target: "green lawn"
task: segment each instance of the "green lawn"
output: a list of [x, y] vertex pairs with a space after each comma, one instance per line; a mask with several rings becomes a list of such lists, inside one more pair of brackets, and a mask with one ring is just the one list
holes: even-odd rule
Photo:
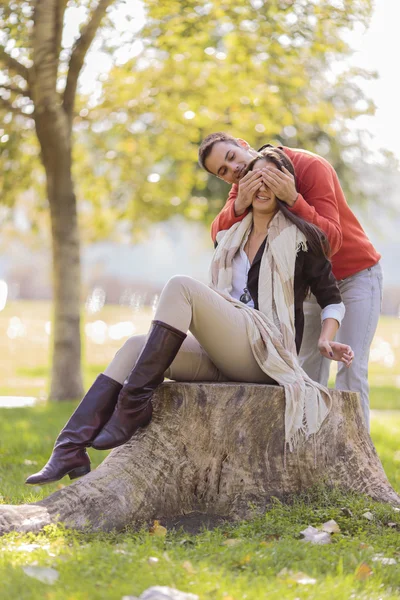
[[[89, 535], [67, 532], [61, 527], [51, 527], [41, 534], [11, 534], [1, 539], [0, 574], [2, 599], [119, 600], [125, 595], [137, 595], [152, 585], [167, 585], [198, 594], [201, 599], [242, 599], [279, 598], [324, 599], [363, 598], [372, 600], [400, 597], [400, 513], [387, 506], [379, 505], [364, 497], [317, 489], [295, 499], [290, 507], [276, 502], [265, 515], [250, 522], [223, 526], [212, 532], [205, 532], [195, 535], [170, 531], [162, 538], [151, 536], [148, 531]], [[0, 425], [0, 486], [3, 503], [16, 503], [36, 501], [65, 484], [68, 480], [42, 488], [23, 486], [24, 478], [47, 460], [55, 436], [74, 406], [70, 403], [22, 409], [2, 409]], [[391, 483], [400, 493], [400, 413], [381, 412], [372, 416], [373, 438]], [[334, 518], [342, 529], [328, 546], [313, 546], [300, 541], [300, 531], [309, 525], [317, 526]], [[28, 577], [22, 569], [29, 565], [50, 567], [58, 571], [59, 579], [53, 586]], [[297, 572], [302, 572], [317, 581], [309, 586], [296, 583]], [[379, 554], [396, 560], [397, 564], [385, 564], [372, 560]], [[97, 465], [106, 453], [92, 452], [93, 465]], [[359, 579], [363, 562], [369, 567], [367, 580]], [[361, 515], [367, 510], [373, 513], [375, 520], [369, 521]], [[158, 564], [148, 564], [149, 557], [159, 558]], [[351, 509], [351, 516], [341, 508]]]
[[[166, 585], [199, 595], [202, 600], [318, 599], [339, 600], [354, 598], [370, 600], [400, 598], [400, 513], [387, 506], [379, 505], [364, 497], [316, 489], [294, 500], [291, 505], [273, 504], [265, 515], [252, 521], [235, 525], [225, 525], [211, 532], [205, 531], [195, 536], [182, 532], [168, 531], [166, 537], [154, 537], [147, 531], [89, 535], [65, 531], [62, 527], [51, 527], [39, 534], [11, 534], [0, 539], [0, 599], [55, 600], [121, 600], [123, 596], [138, 595], [151, 585]], [[39, 468], [46, 462], [56, 435], [69, 416], [75, 404], [71, 402], [56, 404], [42, 402], [32, 408], [16, 409], [0, 409], [0, 502], [10, 504], [36, 501], [70, 482], [66, 479], [50, 486], [27, 488], [23, 483], [26, 476]], [[0, 314], [1, 366], [1, 393], [24, 395], [45, 395], [46, 386], [48, 337], [44, 333], [44, 324], [48, 318], [48, 304], [37, 304], [32, 318], [32, 304], [10, 305]], [[398, 381], [400, 358], [399, 342], [400, 320], [382, 319], [379, 326], [377, 352], [371, 367], [372, 405], [380, 409], [372, 414], [372, 437], [386, 472], [394, 488], [400, 493], [400, 411], [382, 409], [400, 408]], [[93, 359], [85, 364], [85, 381], [88, 385], [102, 365], [106, 364], [121, 342], [114, 341], [101, 345], [86, 340], [86, 354]], [[333, 536], [332, 545], [314, 546], [300, 541], [300, 531], [309, 525], [317, 526], [334, 518], [342, 530]], [[22, 568], [30, 566], [54, 568], [60, 577], [53, 586], [27, 576]], [[109, 307], [89, 320], [101, 319], [109, 323], [127, 320], [132, 316], [128, 309]], [[7, 338], [10, 318], [18, 314], [26, 328], [26, 336]], [[138, 332], [144, 331], [150, 318], [150, 312], [132, 315]], [[107, 453], [91, 451], [93, 466], [98, 465]], [[313, 580], [310, 584], [299, 583], [299, 571]], [[372, 522], [362, 516], [367, 509], [374, 515]], [[381, 558], [395, 559], [396, 564], [385, 564]], [[158, 562], [149, 561], [150, 557], [158, 558]]]

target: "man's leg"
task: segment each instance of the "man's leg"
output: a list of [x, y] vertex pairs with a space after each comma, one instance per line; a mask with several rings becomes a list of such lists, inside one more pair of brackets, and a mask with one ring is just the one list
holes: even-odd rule
[[380, 263], [338, 283], [346, 309], [346, 313], [336, 338], [339, 342], [349, 344], [354, 352], [354, 358], [351, 367], [347, 368], [340, 362], [336, 379], [336, 389], [360, 392], [362, 410], [364, 414], [367, 427], [369, 429], [370, 412], [369, 407], [368, 365], [370, 348], [378, 323], [382, 297], [382, 271]]
[[304, 303], [303, 308], [305, 321], [303, 338], [299, 355], [300, 364], [304, 370], [312, 380], [316, 381], [325, 386], [328, 384], [330, 365], [331, 361], [321, 355], [318, 349], [318, 341], [321, 331], [321, 309], [317, 302], [315, 296], [311, 294]]

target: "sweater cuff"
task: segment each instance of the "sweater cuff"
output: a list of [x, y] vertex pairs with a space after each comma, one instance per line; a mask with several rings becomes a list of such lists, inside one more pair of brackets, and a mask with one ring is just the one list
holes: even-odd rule
[[338, 304], [331, 304], [322, 309], [321, 316], [321, 322], [328, 318], [336, 319], [340, 326], [345, 314], [345, 306], [342, 302]]
[[229, 220], [231, 221], [231, 225], [235, 223], [240, 222], [248, 213], [248, 209], [245, 210], [241, 215], [237, 216], [236, 215], [234, 208], [235, 203], [235, 199], [231, 204], [229, 208]]
[[300, 193], [299, 193], [293, 206], [289, 208], [294, 214], [308, 221], [308, 222], [312, 222], [313, 215], [314, 213], [313, 209], [306, 201]]

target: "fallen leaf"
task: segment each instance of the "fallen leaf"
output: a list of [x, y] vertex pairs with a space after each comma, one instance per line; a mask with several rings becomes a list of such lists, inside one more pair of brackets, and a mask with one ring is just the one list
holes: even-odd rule
[[373, 573], [372, 569], [371, 569], [367, 563], [364, 562], [360, 564], [355, 573], [355, 578], [358, 580], [363, 581], [369, 578]]
[[366, 519], [371, 521], [374, 520], [374, 516], [373, 515], [370, 511], [366, 511], [366, 512], [362, 514], [362, 517], [366, 518]]
[[374, 556], [373, 555], [372, 561], [377, 562], [379, 562], [384, 565], [392, 565], [397, 564], [397, 563], [396, 559], [392, 558], [384, 557], [385, 556], [381, 553], [379, 553]]
[[43, 547], [39, 544], [35, 543], [24, 543], [12, 549], [14, 551], [26, 552], [30, 552]]
[[359, 548], [362, 549], [373, 549], [371, 548], [373, 547], [368, 544], [364, 542], [362, 542], [359, 544]]
[[322, 545], [331, 543], [331, 538], [330, 534], [326, 532], [322, 532], [312, 526], [308, 526], [305, 530], [301, 531], [301, 533], [304, 537], [304, 542], [310, 542], [310, 543]]
[[296, 572], [298, 573], [291, 574], [289, 578], [289, 580], [302, 585], [313, 585], [317, 583], [317, 579], [313, 578], [302, 572]]
[[287, 577], [289, 573], [289, 571], [285, 566], [277, 575], [277, 577], [283, 579]]
[[113, 552], [113, 553], [125, 555], [129, 554], [125, 549], [119, 548], [115, 548]]
[[318, 581], [313, 578], [302, 572], [294, 572], [284, 567], [277, 575], [277, 577], [284, 580], [289, 583], [294, 583], [304, 585], [313, 585]]
[[196, 572], [191, 562], [189, 561], [184, 561], [182, 565], [182, 569], [183, 567], [188, 573], [192, 575], [196, 573]]
[[252, 558], [250, 554], [246, 554], [239, 562], [240, 565], [244, 565], [248, 564], [251, 560], [251, 558]]
[[165, 586], [154, 586], [144, 591], [140, 596], [140, 600], [199, 600], [199, 596], [190, 593], [186, 593], [176, 589]]
[[162, 537], [166, 536], [167, 532], [167, 530], [164, 526], [160, 525], [159, 521], [158, 520], [154, 520], [153, 524], [149, 529], [149, 534], [152, 535]]
[[229, 547], [233, 547], [238, 545], [242, 543], [243, 540], [239, 538], [229, 538], [222, 542], [222, 545]]
[[310, 541], [312, 542], [310, 543], [322, 545], [329, 544], [332, 542], [331, 536], [329, 533], [325, 532], [320, 532], [314, 536], [313, 537]]
[[47, 567], [31, 566], [22, 567], [25, 574], [42, 582], [48, 584], [54, 584], [58, 580], [59, 576], [58, 571], [52, 568]]
[[338, 533], [340, 532], [340, 528], [336, 521], [332, 519], [328, 521], [322, 525], [321, 530], [328, 533]]
[[308, 526], [307, 528], [300, 532], [304, 537], [308, 537], [316, 534], [320, 531], [316, 528], [312, 526]]

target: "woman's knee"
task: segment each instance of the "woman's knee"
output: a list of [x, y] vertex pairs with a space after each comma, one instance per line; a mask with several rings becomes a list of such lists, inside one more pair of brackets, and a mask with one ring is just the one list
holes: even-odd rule
[[124, 356], [128, 357], [135, 363], [139, 355], [145, 344], [146, 339], [146, 335], [136, 335], [127, 339], [123, 346], [122, 346], [118, 352], [118, 354]]
[[195, 290], [199, 283], [198, 281], [189, 276], [185, 275], [176, 275], [171, 277], [164, 288], [165, 292], [183, 295], [188, 298], [190, 297], [193, 290]]

